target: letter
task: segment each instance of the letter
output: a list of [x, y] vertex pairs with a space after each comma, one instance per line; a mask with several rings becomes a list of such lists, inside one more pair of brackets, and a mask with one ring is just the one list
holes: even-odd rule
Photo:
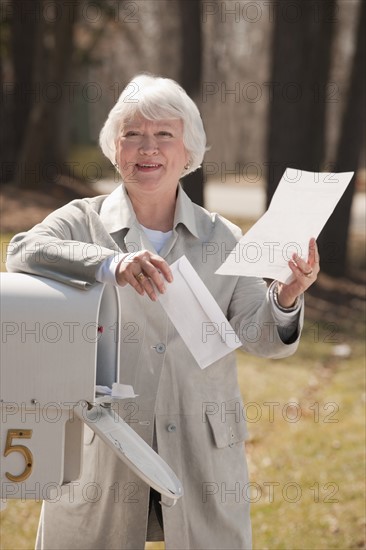
[[0, 406], [1, 416], [1, 420], [4, 424], [8, 422], [9, 420], [9, 416], [17, 415], [19, 411], [19, 404], [14, 402], [3, 402], [1, 408]]
[[234, 495], [235, 497], [235, 501], [236, 503], [240, 503], [240, 484], [239, 482], [235, 482], [235, 487], [232, 489], [228, 489], [226, 485], [227, 485], [226, 482], [222, 482], [221, 485], [221, 502], [226, 504], [227, 500], [227, 495]]
[[[226, 22], [226, 15], [234, 15], [236, 19], [234, 19], [236, 23], [240, 22], [240, 3], [236, 1], [233, 9], [228, 9], [226, 6], [227, 2], [222, 2], [220, 3], [221, 7], [221, 22]], [[230, 1], [228, 5], [232, 6], [232, 1]]]
[[27, 404], [22, 402], [21, 407], [21, 421], [22, 423], [26, 423], [28, 421], [27, 418], [28, 415], [33, 415], [34, 417], [34, 422], [39, 424], [40, 420], [40, 415], [41, 409], [40, 404], [41, 403], [35, 402], [31, 408], [27, 408]]
[[99, 484], [95, 482], [88, 482], [82, 489], [82, 495], [85, 501], [93, 503], [97, 502], [101, 498], [102, 494], [102, 490]]
[[209, 2], [203, 1], [202, 4], [202, 11], [201, 9], [202, 15], [202, 22], [206, 23], [208, 19], [208, 16], [210, 16], [214, 15], [218, 13], [218, 6], [217, 2]]
[[269, 8], [268, 13], [269, 18], [269, 22], [273, 22], [275, 19], [275, 7], [278, 6], [279, 2], [275, 0], [271, 0], [270, 2], [264, 2], [263, 5]]
[[19, 331], [19, 327], [18, 323], [7, 321], [5, 321], [1, 323], [2, 331], [2, 343], [5, 344], [8, 342], [8, 336], [12, 336], [16, 335]]
[[[285, 501], [287, 502], [294, 503], [299, 501], [302, 495], [302, 491], [300, 486], [298, 483], [294, 482], [287, 482], [284, 486], [282, 490], [282, 494]], [[296, 489], [296, 493], [294, 497], [290, 497], [288, 494], [288, 489], [290, 488], [294, 488]]]
[[211, 95], [216, 95], [217, 92], [218, 94], [219, 88], [218, 83], [216, 82], [203, 82], [202, 85], [202, 102], [205, 103], [207, 102], [207, 97]]
[[218, 333], [218, 327], [216, 323], [214, 322], [203, 322], [202, 325], [202, 341], [203, 343], [207, 343], [207, 337], [211, 335], [214, 335]]
[[75, 333], [74, 329], [76, 326], [80, 326], [80, 323], [78, 322], [65, 321], [63, 324], [64, 326], [69, 328], [68, 333], [67, 342], [70, 343], [74, 343], [75, 341]]
[[61, 245], [55, 242], [49, 242], [44, 245], [42, 249], [42, 256], [44, 260], [50, 263], [57, 263], [59, 260], [61, 256], [62, 252]]
[[[101, 333], [98, 332], [98, 324], [94, 322], [90, 322], [83, 326], [82, 331], [82, 336], [85, 341], [89, 343], [96, 343], [99, 339]], [[90, 327], [92, 330], [92, 334], [90, 337], [89, 332]]]
[[2, 181], [9, 181], [13, 175], [16, 169], [17, 164], [13, 161], [3, 161], [1, 164], [1, 175]]
[[269, 422], [272, 423], [274, 422], [274, 408], [276, 405], [276, 407], [280, 405], [280, 403], [278, 402], [264, 402], [263, 405], [269, 407]]
[[[263, 327], [265, 327], [268, 329], [267, 340], [268, 342], [273, 343], [275, 340], [275, 335], [276, 323], [273, 321], [263, 322]], [[289, 332], [289, 334], [290, 336], [293, 332], [293, 327], [291, 327], [291, 332]], [[295, 329], [297, 326], [297, 324], [295, 324]]]
[[222, 81], [221, 86], [221, 101], [223, 104], [226, 100], [226, 95], [234, 95], [235, 99], [235, 103], [239, 103], [240, 101], [240, 83], [238, 82], [235, 83], [235, 88], [231, 90], [226, 88], [226, 83]]
[[[62, 337], [62, 329], [60, 325], [58, 323], [54, 322], [49, 322], [44, 325], [42, 329], [42, 337], [45, 342], [50, 343], [54, 343], [59, 341]], [[53, 335], [52, 333], [52, 329], [55, 329], [55, 333]], [[49, 329], [51, 329], [50, 333], [49, 334]]]
[[[252, 503], [254, 503], [259, 501], [262, 495], [262, 490], [259, 484], [255, 482], [249, 482], [244, 485], [242, 492], [243, 499], [247, 502]], [[251, 488], [255, 488], [256, 490], [256, 496], [252, 496], [251, 493]]]
[[219, 407], [217, 403], [215, 402], [203, 402], [202, 405], [202, 419], [205, 424], [207, 420], [206, 416], [211, 415], [217, 414], [219, 411]]
[[42, 499], [46, 500], [49, 502], [53, 502], [51, 503], [57, 502], [61, 499], [62, 493], [62, 491], [61, 487], [58, 483], [54, 482], [47, 482], [42, 488]]
[[[42, 97], [45, 102], [54, 103], [55, 103], [61, 100], [62, 96], [62, 89], [60, 84], [56, 82], [46, 82], [42, 87]], [[51, 94], [49, 94], [49, 89], [51, 90]]]
[[2, 493], [1, 502], [6, 504], [6, 500], [12, 497], [18, 493], [19, 487], [19, 483], [3, 482], [2, 485], [1, 489]]
[[40, 487], [40, 483], [38, 482], [34, 483], [34, 488], [30, 488], [29, 483], [23, 483], [25, 482], [21, 483], [21, 499], [22, 501], [26, 500], [31, 499], [38, 502], [42, 499]]
[[234, 329], [229, 330], [231, 329], [226, 328], [226, 324], [223, 322], [221, 325], [221, 330], [220, 334], [221, 340], [225, 343], [227, 343], [227, 336], [230, 335], [230, 340], [232, 340], [232, 336], [233, 336], [236, 343], [240, 343], [240, 339], [239, 338], [234, 330]]
[[[252, 82], [248, 82], [250, 83], [245, 84], [242, 90], [242, 96], [244, 99], [250, 103], [255, 103], [259, 101], [261, 99], [262, 95], [262, 91], [261, 87], [258, 83]], [[249, 89], [250, 88], [254, 88], [255, 92], [255, 95], [250, 94]]]
[[[302, 17], [302, 9], [298, 2], [294, 2], [290, 3], [286, 3], [286, 4], [281, 3], [281, 9], [284, 20], [291, 23], [296, 21], [300, 18]], [[295, 14], [292, 18], [288, 16], [288, 12], [290, 8], [295, 8]]]
[[[282, 415], [285, 421], [287, 421], [291, 423], [295, 423], [299, 421], [302, 415], [302, 413], [301, 406], [296, 402], [289, 402], [284, 405], [284, 406], [282, 410]], [[293, 410], [295, 409], [297, 412], [296, 416], [289, 416], [288, 413], [288, 409]]]
[[246, 341], [251, 343], [255, 343], [259, 341], [261, 337], [262, 333], [262, 331], [260, 327], [257, 323], [253, 322], [251, 323], [246, 323], [243, 327], [242, 326], [240, 331], [241, 333], [241, 337], [242, 341]]
[[205, 503], [208, 501], [207, 497], [210, 496], [214, 495], [218, 493], [219, 487], [217, 483], [215, 482], [203, 482], [202, 485], [202, 502]]
[[216, 162], [204, 162], [202, 165], [204, 180], [205, 182], [212, 176], [218, 173], [219, 170], [218, 165]]
[[[83, 99], [87, 102], [94, 103], [98, 101], [99, 101], [102, 96], [102, 91], [101, 87], [98, 83], [90, 82], [83, 85], [82, 90], [82, 95]], [[89, 93], [89, 89], [91, 89], [91, 94]]]
[[207, 257], [210, 256], [215, 255], [219, 251], [219, 247], [217, 243], [215, 242], [208, 242], [202, 244], [202, 262], [205, 263], [207, 262]]
[[[262, 169], [260, 164], [255, 162], [249, 162], [244, 165], [242, 171], [242, 175], [244, 179], [251, 183], [255, 183], [261, 180], [262, 176]], [[256, 172], [254, 177], [251, 177], [251, 174], [254, 174], [254, 171], [251, 170], [251, 167], [254, 167]]]
[[[276, 87], [280, 86], [280, 83], [278, 82], [268, 81], [270, 82], [265, 82], [264, 81], [263, 86], [268, 87], [268, 97], [269, 103], [272, 103], [274, 99], [275, 91]], [[265, 163], [263, 164], [267, 165], [271, 163]], [[280, 163], [273, 163], [277, 165]]]
[[[258, 403], [254, 402], [251, 402], [244, 405], [245, 419], [246, 417], [247, 422], [254, 423], [259, 421], [262, 417], [262, 412], [261, 408]], [[248, 412], [249, 407], [254, 407], [256, 411], [256, 416], [252, 418], [249, 417]]]
[[70, 104], [74, 104], [75, 102], [75, 89], [80, 86], [80, 83], [78, 82], [64, 82], [64, 85], [68, 91], [68, 103]]
[[236, 401], [232, 404], [234, 405], [234, 409], [226, 409], [228, 403], [224, 402], [221, 405], [221, 421], [222, 423], [226, 423], [226, 417], [229, 413], [229, 415], [234, 415], [235, 417], [235, 422], [239, 424], [241, 417], [241, 405], [239, 401]]
[[97, 263], [102, 257], [102, 253], [100, 245], [94, 244], [85, 244], [82, 249], [82, 253], [83, 257], [84, 260], [88, 260], [89, 263]]
[[40, 343], [40, 324], [41, 323], [37, 322], [34, 324], [34, 328], [29, 327], [25, 322], [21, 322], [21, 341], [22, 343], [26, 343], [28, 335], [34, 337], [34, 342], [36, 343]]
[[[299, 101], [301, 99], [302, 95], [302, 89], [300, 85], [300, 84], [294, 82], [291, 82], [284, 84], [282, 90], [282, 95], [284, 100], [290, 103], [294, 103]], [[295, 89], [295, 94], [292, 94], [291, 89]]]
[[226, 163], [222, 161], [221, 166], [221, 182], [224, 183], [226, 182], [226, 176], [227, 174], [231, 174], [235, 176], [235, 182], [240, 182], [240, 164], [239, 162], [235, 163], [235, 168], [232, 170], [228, 170], [226, 167]]
[[221, 246], [221, 261], [223, 262], [226, 260], [228, 256], [232, 254], [235, 258], [235, 262], [238, 263], [240, 262], [240, 246], [236, 247], [235, 245], [234, 248], [230, 250], [226, 248], [226, 243], [222, 241]]
[[[50, 402], [44, 407], [42, 407], [42, 416], [45, 421], [51, 423], [55, 423], [59, 421], [62, 417], [62, 409], [59, 403], [54, 402]], [[51, 410], [51, 415], [48, 414], [49, 410]], [[57, 413], [53, 416], [52, 414], [53, 412]]]
[[281, 484], [278, 482], [263, 482], [263, 484], [266, 488], [267, 486], [269, 487], [268, 500], [269, 503], [273, 503], [274, 501], [274, 492], [273, 488], [276, 486], [278, 486]]
[[[83, 167], [82, 172], [83, 178], [87, 180], [90, 183], [94, 183], [102, 178], [102, 171], [101, 167], [98, 163], [94, 162], [88, 162]], [[89, 175], [89, 170], [90, 166], [94, 171], [95, 169], [95, 175]]]
[[74, 241], [63, 241], [62, 246], [64, 248], [68, 249], [68, 261], [73, 262], [75, 259], [75, 249], [80, 246], [81, 243]]
[[254, 263], [258, 261], [261, 257], [262, 251], [261, 252], [261, 248], [258, 243], [252, 242], [250, 242], [243, 245], [240, 245], [241, 253], [242, 256], [244, 260], [250, 263]]
[[[262, 10], [260, 6], [259, 6], [257, 2], [247, 2], [242, 8], [242, 13], [244, 20], [253, 23], [257, 22], [261, 19], [262, 15]], [[248, 12], [249, 9], [254, 7], [256, 11], [256, 15], [253, 17], [249, 17]]]
[[268, 259], [270, 263], [273, 263], [275, 259], [274, 254], [274, 249], [275, 247], [280, 245], [280, 243], [278, 242], [263, 242], [263, 245], [266, 249], [267, 247], [269, 248], [268, 255]]
[[54, 23], [58, 21], [62, 18], [62, 6], [53, 0], [52, 2], [47, 2], [43, 3], [42, 10], [42, 16], [44, 20], [45, 21], [49, 23]]
[[[282, 251], [282, 255], [285, 260], [288, 261], [292, 258], [293, 253], [296, 252], [300, 257], [302, 256], [302, 252], [301, 247], [298, 243], [294, 242], [290, 242], [285, 244]], [[288, 251], [290, 248], [290, 254]]]
[[[82, 10], [82, 17], [89, 23], [95, 23], [101, 19], [102, 18], [102, 14], [101, 7], [95, 2], [87, 2], [89, 3], [83, 5]], [[95, 13], [97, 14], [93, 14], [93, 9]]]

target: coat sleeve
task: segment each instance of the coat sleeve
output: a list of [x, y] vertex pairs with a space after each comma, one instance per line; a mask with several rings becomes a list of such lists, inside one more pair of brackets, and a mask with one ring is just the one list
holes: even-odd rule
[[303, 299], [297, 325], [288, 327], [288, 339], [283, 328], [280, 335], [278, 328], [278, 324], [272, 311], [275, 306], [271, 303], [266, 283], [262, 279], [254, 277], [239, 277], [233, 293], [228, 312], [228, 319], [233, 328], [240, 339], [243, 349], [258, 356], [274, 358], [286, 357], [294, 353], [298, 346], [303, 323], [304, 312]]
[[107, 258], [119, 251], [118, 247], [105, 229], [96, 210], [92, 206], [88, 199], [74, 201], [50, 214], [42, 223], [36, 225], [29, 231], [15, 235], [9, 244], [6, 267], [9, 272], [20, 272], [38, 275], [53, 279], [80, 288], [85, 289], [96, 283], [96, 272], [101, 263]]

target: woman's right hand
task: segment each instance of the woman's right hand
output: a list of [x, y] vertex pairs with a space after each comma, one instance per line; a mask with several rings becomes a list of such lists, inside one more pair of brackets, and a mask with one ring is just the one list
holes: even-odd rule
[[147, 250], [143, 250], [138, 252], [127, 255], [118, 265], [115, 274], [118, 285], [123, 286], [129, 284], [142, 296], [146, 293], [153, 302], [157, 300], [156, 288], [160, 293], [164, 293], [166, 289], [165, 281], [172, 282], [173, 278], [169, 265], [162, 257]]

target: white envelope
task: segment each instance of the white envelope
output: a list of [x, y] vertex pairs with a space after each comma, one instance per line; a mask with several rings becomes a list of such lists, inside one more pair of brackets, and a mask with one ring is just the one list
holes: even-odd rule
[[170, 266], [174, 279], [172, 283], [168, 284], [166, 293], [159, 295], [159, 300], [181, 337], [202, 369], [206, 367], [241, 346], [241, 343], [219, 306], [203, 282], [186, 257], [182, 256]]
[[303, 259], [307, 260], [309, 241], [311, 237], [317, 238], [319, 234], [351, 180], [354, 172], [340, 173], [315, 173], [287, 168], [274, 194], [268, 210], [249, 230], [240, 240], [216, 273], [222, 275], [253, 276], [274, 279], [287, 284], [293, 276], [288, 264], [293, 252], [297, 252]]

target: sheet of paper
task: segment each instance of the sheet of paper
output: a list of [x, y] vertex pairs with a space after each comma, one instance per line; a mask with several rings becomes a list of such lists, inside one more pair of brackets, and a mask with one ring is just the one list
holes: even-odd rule
[[241, 239], [225, 261], [215, 273], [223, 275], [252, 276], [275, 279], [284, 283], [289, 282], [293, 276], [287, 262], [295, 251], [307, 261], [309, 241], [311, 237], [317, 238], [323, 227], [352, 179], [354, 172], [336, 173], [316, 173], [287, 168], [274, 194], [268, 210], [250, 229]]
[[186, 257], [184, 255], [170, 266], [174, 279], [169, 285], [165, 294], [159, 294], [159, 300], [183, 340], [202, 369], [228, 354], [241, 345], [240, 341], [215, 300], [203, 282]]

